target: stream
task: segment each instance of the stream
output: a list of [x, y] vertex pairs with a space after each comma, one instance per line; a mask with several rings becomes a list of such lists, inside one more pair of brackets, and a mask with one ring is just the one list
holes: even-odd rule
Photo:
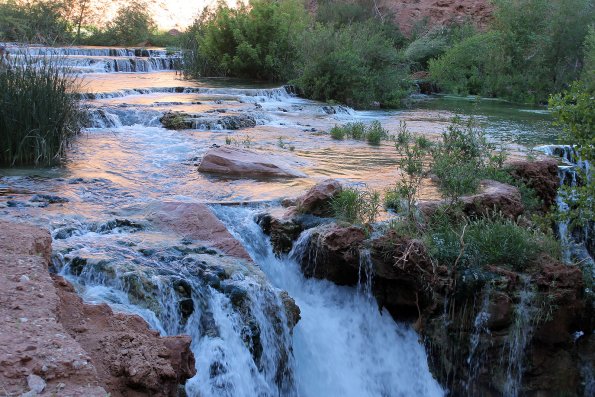
[[[306, 100], [293, 95], [288, 88], [227, 79], [183, 80], [173, 69], [180, 60], [162, 50], [136, 50], [85, 47], [57, 49], [35, 48], [28, 51], [35, 56], [50, 52], [62, 56], [83, 78], [79, 93], [90, 113], [89, 127], [76, 139], [63, 166], [43, 169], [29, 168], [0, 169], [0, 217], [35, 223], [51, 229], [54, 242], [54, 268], [72, 282], [86, 302], [106, 302], [116, 310], [138, 314], [163, 335], [190, 334], [198, 374], [185, 385], [190, 397], [231, 396], [341, 396], [345, 397], [440, 396], [446, 394], [428, 370], [427, 356], [417, 334], [408, 325], [396, 323], [386, 311], [380, 311], [365, 285], [341, 288], [325, 280], [305, 279], [296, 262], [309, 235], [302, 235], [289, 256], [275, 257], [267, 238], [253, 219], [262, 209], [279, 207], [281, 198], [296, 196], [323, 179], [333, 177], [344, 183], [383, 189], [394, 183], [398, 175], [396, 152], [389, 141], [377, 147], [354, 141], [333, 141], [326, 132], [334, 125], [354, 121], [378, 120], [392, 133], [404, 120], [413, 132], [437, 136], [457, 112], [474, 113], [493, 141], [516, 153], [524, 153], [534, 146], [554, 143], [558, 132], [550, 127], [550, 115], [542, 109], [517, 106], [505, 102], [446, 97], [418, 97], [410, 109], [391, 111], [362, 111]], [[206, 203], [247, 251], [253, 262], [226, 257], [157, 226], [150, 220], [162, 202]], [[196, 164], [213, 143], [222, 146], [228, 143], [280, 158], [306, 174], [305, 178], [264, 180], [224, 178], [197, 173]], [[159, 118], [169, 110], [201, 114], [207, 121], [190, 130], [175, 131], [162, 128]], [[249, 114], [256, 120], [256, 127], [235, 131], [222, 129], [219, 117]], [[289, 294], [301, 310], [301, 319], [292, 331], [285, 307], [284, 294]], [[437, 196], [435, 186], [429, 181], [422, 186], [421, 199]]]

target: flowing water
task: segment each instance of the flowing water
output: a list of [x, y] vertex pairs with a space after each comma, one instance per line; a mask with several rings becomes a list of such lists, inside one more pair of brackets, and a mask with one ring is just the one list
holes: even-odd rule
[[[304, 279], [295, 263], [309, 237], [305, 232], [288, 257], [274, 257], [267, 239], [253, 220], [260, 206], [277, 206], [280, 198], [295, 196], [322, 179], [332, 177], [346, 183], [382, 189], [394, 183], [398, 175], [396, 153], [390, 141], [377, 146], [348, 140], [335, 142], [325, 132], [336, 123], [379, 120], [392, 133], [403, 120], [414, 133], [438, 136], [458, 109], [472, 106], [469, 100], [425, 97], [410, 109], [397, 111], [359, 111], [297, 98], [289, 88], [218, 79], [188, 81], [169, 70], [178, 62], [176, 56], [161, 50], [94, 48], [38, 49], [29, 49], [30, 56], [53, 53], [68, 59], [68, 65], [85, 74], [79, 94], [89, 109], [90, 125], [73, 143], [64, 166], [45, 169], [0, 169], [0, 217], [31, 222], [50, 228], [54, 241], [54, 267], [75, 285], [87, 302], [108, 302], [114, 309], [138, 314], [163, 335], [190, 334], [197, 364], [197, 375], [186, 384], [189, 396], [439, 396], [445, 394], [429, 373], [426, 356], [415, 332], [405, 325], [395, 323], [385, 311], [380, 311], [370, 293], [372, 275], [365, 251], [360, 266], [360, 285], [356, 288], [338, 287], [327, 281]], [[160, 228], [152, 219], [161, 202], [210, 203], [214, 212], [247, 250], [253, 261], [234, 259]], [[304, 178], [264, 180], [223, 178], [197, 173], [196, 164], [211, 145], [228, 143], [283, 160], [308, 175]], [[550, 116], [539, 110], [491, 102], [472, 108], [492, 139], [523, 153], [529, 145], [553, 143], [552, 132], [543, 128]], [[201, 120], [192, 130], [174, 131], [162, 128], [159, 119], [169, 110], [189, 112]], [[256, 127], [238, 131], [227, 130], [223, 119], [246, 115], [254, 117]], [[288, 313], [287, 294], [293, 298], [301, 310], [301, 319], [293, 330]], [[436, 197], [436, 187], [428, 180], [421, 190], [421, 198]], [[250, 207], [229, 207], [221, 204], [252, 202]], [[483, 325], [480, 318], [476, 325], [479, 333]]]

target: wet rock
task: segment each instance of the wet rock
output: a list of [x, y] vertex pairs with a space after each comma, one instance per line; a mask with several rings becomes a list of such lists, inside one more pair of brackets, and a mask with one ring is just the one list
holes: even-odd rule
[[359, 254], [362, 243], [366, 237], [363, 229], [355, 226], [343, 227], [334, 224], [327, 225], [314, 229], [304, 255], [300, 261], [301, 269], [305, 276], [330, 280], [340, 285], [354, 285], [358, 283], [359, 269]]
[[299, 306], [296, 304], [294, 299], [285, 291], [281, 291], [280, 297], [284, 306], [289, 328], [292, 329], [295, 327], [301, 318], [301, 312]]
[[293, 243], [299, 236], [304, 229], [303, 225], [297, 221], [297, 219], [291, 216], [287, 217], [278, 217], [271, 214], [263, 214], [258, 217], [257, 223], [261, 226], [265, 234], [269, 235], [273, 250], [277, 254], [289, 253], [293, 247]]
[[69, 199], [53, 195], [41, 194], [36, 194], [29, 200], [32, 202], [39, 202], [52, 204], [59, 203], [65, 203], [69, 202]]
[[162, 116], [159, 120], [165, 128], [174, 130], [189, 129], [193, 128], [193, 124], [191, 120], [191, 115], [187, 113], [174, 111], [169, 111]]
[[201, 242], [208, 246], [216, 248], [223, 253], [238, 258], [249, 260], [251, 258], [242, 245], [230, 234], [225, 226], [212, 212], [205, 204], [191, 203], [164, 202], [154, 206], [151, 211], [152, 214], [150, 219], [155, 225], [166, 228], [178, 234], [183, 237], [195, 242]]
[[545, 210], [549, 209], [555, 202], [559, 185], [558, 162], [552, 158], [547, 160], [531, 161], [515, 161], [508, 164], [510, 174], [514, 177], [520, 179], [526, 183], [528, 187], [532, 188], [543, 201]]
[[302, 177], [306, 176], [302, 172], [292, 169], [289, 165], [282, 161], [248, 150], [229, 147], [218, 148], [210, 149], [204, 156], [198, 168], [198, 172], [212, 173], [240, 177], [282, 177], [287, 178]]
[[[128, 390], [134, 390], [142, 395], [165, 396], [177, 396], [178, 386], [194, 375], [194, 358], [190, 349], [190, 336], [160, 337], [156, 332], [149, 329], [145, 321], [138, 316], [115, 313], [106, 304], [94, 305], [85, 305], [71, 286], [56, 276], [56, 283], [59, 287], [58, 292], [60, 303], [57, 316], [68, 332], [89, 354], [88, 362], [95, 367], [101, 384], [105, 384], [112, 396], [124, 396], [129, 394]], [[94, 331], [82, 333], [77, 332], [83, 326]]]
[[490, 302], [488, 310], [489, 316], [487, 323], [487, 326], [490, 330], [495, 331], [500, 330], [510, 325], [513, 319], [513, 311], [514, 307], [512, 299], [505, 293], [501, 292], [494, 292], [490, 298]]
[[342, 187], [340, 183], [333, 179], [328, 179], [317, 184], [296, 200], [296, 205], [298, 212], [312, 214], [318, 216], [332, 216], [332, 200], [342, 191]]

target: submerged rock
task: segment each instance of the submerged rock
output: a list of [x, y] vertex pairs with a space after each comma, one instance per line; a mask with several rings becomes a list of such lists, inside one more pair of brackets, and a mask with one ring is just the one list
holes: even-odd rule
[[205, 154], [200, 163], [198, 169], [199, 172], [212, 173], [240, 177], [282, 177], [286, 178], [305, 177], [305, 174], [292, 168], [284, 162], [259, 153], [243, 149], [228, 147], [221, 147], [211, 149]]
[[193, 129], [219, 130], [223, 129], [228, 130], [236, 130], [255, 127], [257, 123], [255, 118], [251, 115], [245, 114], [240, 114], [220, 116], [213, 116], [213, 113], [224, 113], [219, 111], [211, 112], [207, 115], [201, 114], [193, 114], [175, 111], [169, 111], [160, 118], [160, 121], [165, 128], [174, 130]]

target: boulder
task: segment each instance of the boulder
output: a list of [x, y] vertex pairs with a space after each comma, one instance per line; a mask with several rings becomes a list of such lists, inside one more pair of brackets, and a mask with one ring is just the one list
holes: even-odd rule
[[318, 216], [332, 216], [332, 201], [342, 190], [342, 185], [336, 180], [332, 179], [328, 179], [317, 184], [310, 189], [302, 196], [296, 200], [296, 204], [297, 210], [301, 213], [306, 213]]
[[553, 159], [547, 159], [536, 161], [514, 161], [508, 164], [510, 174], [514, 177], [523, 180], [526, 185], [534, 190], [544, 203], [544, 210], [549, 209], [555, 202], [559, 185], [558, 162]]
[[[247, 128], [251, 128], [256, 126], [256, 120], [253, 116], [245, 114], [237, 114], [218, 116], [199, 114], [192, 114], [176, 111], [169, 111], [160, 118], [160, 121], [165, 128], [174, 130], [193, 129], [218, 130], [224, 129], [227, 130], [237, 130]], [[216, 112], [219, 113], [226, 113], [224, 112]]]
[[[491, 180], [482, 180], [479, 193], [472, 195], [460, 197], [460, 201], [463, 205], [463, 211], [470, 216], [484, 216], [494, 211], [501, 212], [503, 216], [515, 219], [524, 212], [524, 208], [519, 189], [510, 185]], [[419, 210], [425, 215], [430, 216], [436, 211], [438, 207], [445, 205], [447, 201], [441, 200], [436, 201], [422, 201], [418, 205]]]
[[281, 160], [275, 159], [270, 156], [243, 149], [228, 147], [211, 148], [203, 157], [198, 168], [199, 172], [219, 174], [240, 177], [281, 177], [286, 178], [305, 177], [305, 174], [292, 168], [287, 164]]
[[335, 224], [314, 228], [303, 256], [300, 261], [301, 269], [305, 276], [330, 280], [340, 285], [356, 285], [359, 279], [359, 262], [361, 245], [366, 237], [364, 229], [354, 226], [342, 227]]
[[0, 222], [0, 315], [4, 319], [0, 324], [0, 383], [6, 395], [49, 395], [103, 397], [109, 395], [116, 397], [125, 396], [177, 396], [180, 385], [195, 373], [193, 355], [190, 349], [190, 336], [160, 337], [158, 332], [150, 330], [143, 319], [134, 315], [116, 314], [106, 305], [85, 305], [72, 286], [59, 276], [52, 277], [48, 270], [51, 239], [47, 231], [34, 226], [4, 222]]

